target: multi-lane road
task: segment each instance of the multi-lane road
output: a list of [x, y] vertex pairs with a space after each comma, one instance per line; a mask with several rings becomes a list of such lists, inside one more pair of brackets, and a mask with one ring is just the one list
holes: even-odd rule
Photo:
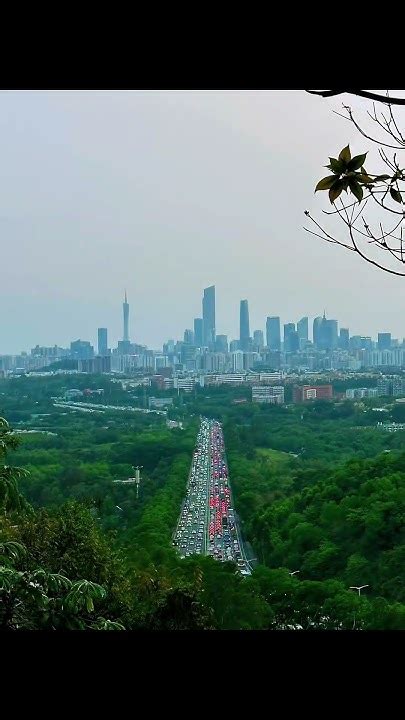
[[181, 557], [197, 554], [209, 555], [220, 561], [234, 561], [240, 572], [245, 575], [250, 574], [251, 569], [246, 557], [233, 505], [222, 427], [218, 421], [202, 418], [189, 475], [187, 491], [173, 539], [173, 544], [177, 547]]

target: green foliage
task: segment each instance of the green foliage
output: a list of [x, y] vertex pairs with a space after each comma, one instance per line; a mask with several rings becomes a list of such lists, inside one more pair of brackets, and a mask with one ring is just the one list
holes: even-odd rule
[[[232, 402], [250, 397], [247, 388], [208, 388], [183, 397], [172, 411], [186, 419], [186, 430], [168, 430], [159, 416], [146, 416], [62, 414], [49, 400], [56, 387], [24, 377], [0, 386], [9, 390], [1, 399], [3, 407], [17, 406], [20, 413], [34, 412], [32, 419], [21, 424], [58, 433], [55, 437], [43, 434], [27, 435], [19, 446], [6, 421], [0, 423], [0, 624], [2, 628], [130, 630], [205, 629], [396, 629], [405, 627], [405, 600], [402, 580], [405, 557], [403, 529], [405, 504], [403, 478], [405, 462], [400, 434], [390, 435], [366, 426], [376, 423], [368, 404], [315, 402], [304, 406], [278, 407]], [[200, 414], [222, 419], [235, 504], [245, 537], [253, 547], [257, 567], [249, 578], [240, 576], [233, 564], [198, 556], [180, 560], [171, 542], [185, 489]], [[143, 464], [140, 498], [132, 487], [113, 484], [113, 480], [128, 477], [132, 464]], [[122, 391], [111, 387], [111, 381], [85, 378], [83, 382], [95, 384], [123, 404]], [[29, 474], [5, 464], [10, 449]], [[348, 586], [369, 584], [360, 598]], [[34, 506], [35, 511], [21, 498], [18, 482]], [[392, 418], [402, 419], [400, 405], [393, 407]], [[342, 393], [346, 386], [342, 381], [335, 389]]]
[[[315, 188], [315, 192], [324, 190], [328, 190], [330, 202], [333, 204], [340, 195], [343, 190], [347, 192], [349, 188], [360, 204], [363, 198], [363, 188], [365, 187], [370, 190], [374, 187], [376, 183], [384, 183], [388, 180], [392, 183], [396, 181], [399, 176], [402, 180], [402, 173], [397, 173], [392, 176], [386, 175], [369, 175], [364, 167], [367, 153], [360, 154], [352, 158], [349, 145], [348, 145], [340, 151], [338, 159], [334, 158], [330, 158], [330, 164], [326, 166], [334, 174], [324, 178], [318, 182]], [[398, 189], [391, 187], [389, 188], [391, 198], [397, 202], [402, 203], [402, 196]]]

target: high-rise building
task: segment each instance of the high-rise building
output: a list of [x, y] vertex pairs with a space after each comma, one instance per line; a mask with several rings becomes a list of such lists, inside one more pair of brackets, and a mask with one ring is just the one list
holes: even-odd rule
[[339, 345], [340, 349], [344, 350], [348, 350], [349, 348], [349, 329], [347, 328], [342, 328], [340, 329], [339, 340]]
[[320, 339], [320, 329], [322, 322], [323, 318], [320, 316], [314, 318], [313, 325], [313, 342], [314, 346], [318, 348]]
[[378, 348], [379, 350], [383, 350], [390, 349], [391, 345], [391, 333], [378, 333]]
[[323, 350], [331, 350], [336, 348], [338, 344], [338, 324], [336, 320], [326, 319], [325, 312], [318, 327], [316, 344], [318, 349]]
[[288, 346], [288, 338], [290, 334], [296, 332], [296, 330], [295, 323], [286, 323], [288, 324], [284, 324], [284, 351], [289, 351], [286, 346]]
[[94, 357], [94, 349], [91, 345], [89, 341], [83, 341], [79, 339], [70, 343], [70, 354], [73, 359], [90, 359]]
[[203, 290], [204, 292], [202, 303], [203, 325], [203, 334], [204, 346], [212, 348], [215, 342], [216, 331], [215, 326], [215, 286], [211, 286]]
[[98, 328], [98, 355], [101, 356], [106, 356], [108, 353], [108, 345], [107, 328]]
[[295, 323], [288, 323], [284, 325], [284, 352], [296, 352], [299, 348], [299, 337], [297, 332], [295, 328]]
[[255, 330], [253, 333], [253, 341], [254, 349], [260, 351], [262, 350], [264, 346], [264, 342], [263, 331], [261, 330]]
[[129, 305], [127, 301], [127, 294], [125, 290], [125, 297], [123, 305], [123, 341], [129, 341]]
[[308, 317], [306, 316], [299, 320], [297, 324], [297, 331], [299, 339], [302, 340], [307, 341], [308, 339]]
[[237, 350], [237, 351], [231, 353], [232, 367], [233, 372], [240, 371], [244, 369], [244, 354], [241, 350]]
[[201, 318], [195, 318], [194, 321], [194, 341], [196, 346], [198, 347], [202, 347], [203, 345], [203, 319]]
[[228, 351], [228, 339], [226, 335], [218, 335], [216, 336], [215, 347], [215, 351], [218, 353], [227, 353]]
[[249, 321], [249, 317], [248, 302], [246, 299], [240, 301], [240, 349], [243, 351], [248, 351], [249, 349], [250, 334]]
[[229, 347], [229, 351], [232, 353], [237, 351], [240, 350], [240, 344], [239, 340], [232, 340], [230, 343]]
[[266, 339], [267, 347], [271, 350], [280, 351], [281, 347], [280, 317], [276, 316], [268, 316], [266, 322]]
[[194, 332], [190, 329], [186, 329], [184, 332], [184, 343], [186, 343], [190, 345], [194, 345]]

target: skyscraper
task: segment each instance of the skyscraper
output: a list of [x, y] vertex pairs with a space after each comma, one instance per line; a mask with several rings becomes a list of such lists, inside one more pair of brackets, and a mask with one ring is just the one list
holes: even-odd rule
[[204, 289], [203, 301], [202, 299], [203, 323], [203, 334], [204, 346], [212, 348], [215, 341], [216, 332], [215, 327], [215, 285]]
[[216, 336], [215, 347], [215, 351], [218, 352], [223, 353], [227, 353], [228, 351], [228, 339], [226, 335], [218, 335]]
[[378, 333], [378, 349], [381, 350], [390, 349], [391, 345], [391, 333]]
[[194, 345], [194, 332], [190, 329], [186, 329], [184, 332], [184, 343], [191, 344], [189, 345]]
[[323, 317], [319, 316], [314, 318], [313, 325], [313, 344], [317, 347], [318, 347], [320, 338], [320, 327], [322, 322], [322, 318]]
[[198, 348], [203, 346], [203, 319], [201, 318], [195, 318], [194, 321], [194, 338], [195, 344]]
[[129, 305], [127, 301], [127, 294], [125, 290], [125, 297], [123, 305], [123, 341], [129, 341]]
[[98, 328], [98, 355], [101, 356], [106, 356], [108, 353], [108, 345], [107, 332], [107, 328]]
[[264, 343], [263, 331], [261, 330], [255, 330], [253, 333], [253, 344], [255, 348], [256, 351], [257, 347], [259, 351], [263, 349]]
[[284, 325], [284, 352], [291, 352], [295, 351], [299, 349], [299, 341], [298, 334], [295, 328], [295, 323], [288, 323]]
[[240, 349], [243, 351], [248, 351], [250, 338], [249, 319], [248, 300], [241, 300], [240, 303]]
[[338, 344], [338, 324], [336, 320], [326, 319], [325, 312], [318, 327], [318, 336], [317, 347], [321, 350], [331, 350], [336, 348]]
[[297, 324], [297, 331], [299, 339], [302, 340], [307, 341], [308, 339], [308, 317], [306, 316], [299, 320]]
[[280, 317], [275, 316], [267, 317], [266, 326], [266, 339], [267, 347], [272, 350], [280, 351], [281, 347]]
[[341, 328], [340, 331], [339, 341], [339, 345], [340, 349], [344, 350], [348, 350], [349, 348], [349, 329], [347, 328]]

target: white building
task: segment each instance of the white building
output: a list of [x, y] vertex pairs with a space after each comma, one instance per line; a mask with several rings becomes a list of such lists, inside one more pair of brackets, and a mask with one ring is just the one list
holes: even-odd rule
[[260, 403], [275, 404], [284, 404], [284, 386], [279, 386], [261, 385], [259, 386], [252, 386], [252, 402]]

